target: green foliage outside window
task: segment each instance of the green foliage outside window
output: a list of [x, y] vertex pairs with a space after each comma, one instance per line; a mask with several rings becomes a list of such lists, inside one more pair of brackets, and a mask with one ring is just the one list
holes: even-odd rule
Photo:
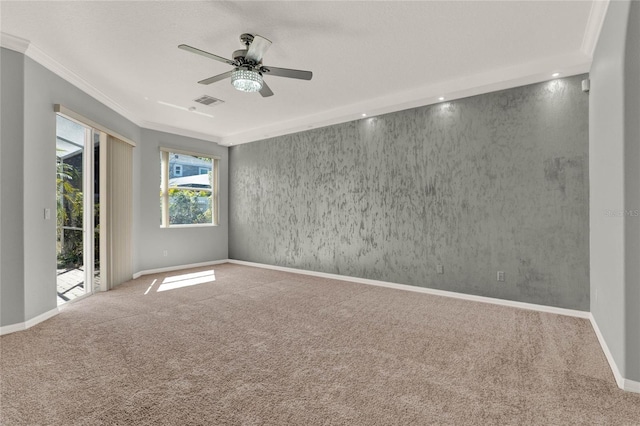
[[74, 185], [80, 178], [75, 168], [70, 164], [64, 163], [62, 159], [57, 157], [57, 174], [56, 178], [57, 190], [57, 229], [58, 253], [57, 257], [58, 263], [58, 268], [74, 267], [82, 263], [83, 258], [82, 231], [67, 230], [62, 227], [82, 227], [83, 209], [83, 193]]
[[200, 191], [169, 188], [169, 218], [171, 224], [191, 224], [212, 223], [211, 197], [211, 193], [207, 191]]
[[[176, 152], [161, 148], [160, 152], [161, 168], [160, 197], [160, 223], [161, 227], [197, 225], [214, 225], [217, 220], [216, 170], [217, 164], [214, 158], [201, 155]], [[172, 172], [179, 164], [182, 168], [181, 176], [174, 176]]]
[[[57, 171], [56, 175], [57, 195], [56, 217], [57, 221], [57, 240], [58, 244], [57, 257], [58, 269], [73, 268], [83, 264], [83, 231], [69, 228], [83, 228], [83, 204], [84, 195], [80, 188], [82, 176], [74, 166], [65, 162], [57, 156]], [[95, 257], [96, 269], [99, 269], [99, 224], [94, 228], [95, 236]], [[95, 218], [99, 216], [99, 204], [95, 204], [94, 211]]]

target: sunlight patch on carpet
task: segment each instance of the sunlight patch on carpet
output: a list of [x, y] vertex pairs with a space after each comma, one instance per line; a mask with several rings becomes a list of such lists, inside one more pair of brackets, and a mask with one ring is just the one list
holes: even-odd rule
[[145, 295], [147, 295], [150, 291], [151, 289], [157, 281], [157, 279], [154, 279], [150, 286], [147, 289], [144, 294]]
[[200, 272], [170, 276], [166, 277], [156, 291], [159, 292], [181, 288], [196, 285], [207, 283], [215, 281], [215, 275], [214, 270], [209, 270]]

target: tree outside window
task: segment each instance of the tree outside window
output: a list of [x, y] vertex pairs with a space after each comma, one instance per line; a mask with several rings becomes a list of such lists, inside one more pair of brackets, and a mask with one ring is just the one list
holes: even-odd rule
[[[161, 227], [197, 225], [217, 225], [217, 169], [218, 159], [202, 154], [193, 154], [161, 149]], [[176, 169], [180, 170], [180, 174], [174, 173]]]

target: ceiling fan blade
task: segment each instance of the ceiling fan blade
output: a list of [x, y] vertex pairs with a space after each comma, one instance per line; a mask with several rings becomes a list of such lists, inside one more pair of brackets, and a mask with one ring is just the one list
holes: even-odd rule
[[207, 85], [222, 80], [231, 76], [232, 71], [230, 71], [223, 73], [200, 81], [197, 82], [200, 84]]
[[234, 65], [233, 61], [216, 55], [199, 49], [193, 47], [185, 44], [182, 44], [177, 47], [183, 50], [198, 54], [217, 61], [225, 63], [230, 65]]
[[312, 71], [307, 71], [290, 69], [273, 67], [268, 66], [264, 66], [260, 69], [269, 75], [306, 80], [312, 80]]
[[260, 93], [262, 97], [269, 97], [274, 95], [272, 94], [274, 94], [266, 83], [266, 82], [263, 81], [263, 85], [262, 88], [259, 93]]
[[272, 43], [271, 41], [259, 35], [254, 35], [253, 40], [249, 46], [245, 59], [257, 62], [255, 63], [260, 63], [262, 59], [264, 54], [268, 49]]

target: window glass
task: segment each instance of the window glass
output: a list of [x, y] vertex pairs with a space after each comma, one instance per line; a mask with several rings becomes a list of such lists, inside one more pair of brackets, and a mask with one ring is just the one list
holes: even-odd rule
[[161, 157], [161, 225], [166, 228], [175, 225], [196, 225], [217, 224], [217, 172], [216, 168], [217, 160], [209, 156], [196, 154], [187, 154], [161, 150]]

